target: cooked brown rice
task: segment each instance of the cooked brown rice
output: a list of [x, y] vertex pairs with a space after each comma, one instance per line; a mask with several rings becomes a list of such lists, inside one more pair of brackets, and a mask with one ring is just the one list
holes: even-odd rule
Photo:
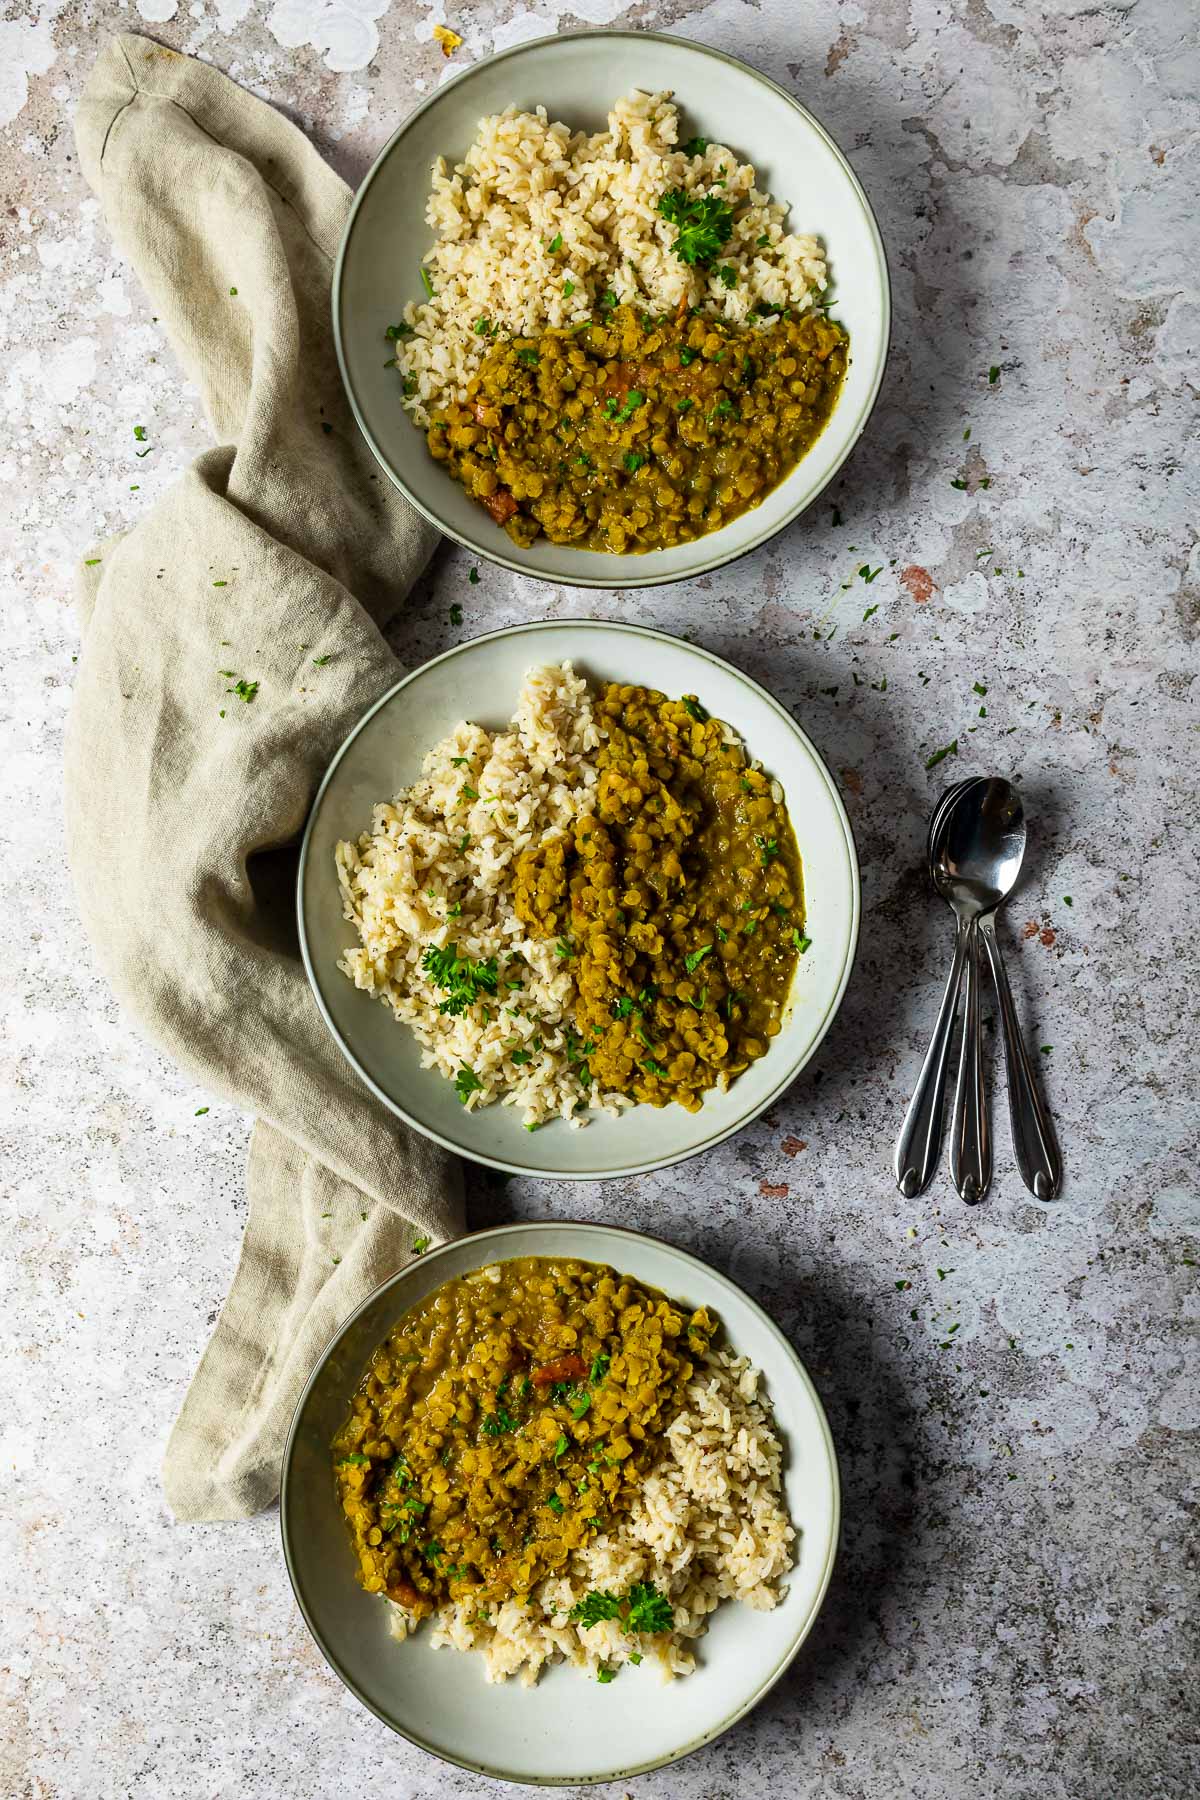
[[[392, 801], [375, 806], [372, 831], [337, 846], [336, 859], [346, 918], [355, 924], [362, 946], [345, 952], [338, 965], [362, 990], [380, 997], [414, 1033], [422, 1047], [421, 1063], [452, 1079], [468, 1068], [480, 1085], [463, 1097], [469, 1110], [495, 1102], [518, 1107], [530, 1128], [557, 1116], [582, 1126], [591, 1108], [615, 1113], [632, 1102], [581, 1081], [571, 1054], [576, 983], [552, 942], [531, 937], [512, 904], [516, 860], [524, 850], [566, 834], [574, 818], [593, 811], [598, 736], [586, 683], [568, 663], [532, 669], [524, 682], [511, 730], [493, 733], [463, 721], [425, 756], [421, 778]], [[500, 979], [495, 1004], [454, 1017], [439, 1009], [443, 996], [421, 964], [425, 951], [453, 941], [461, 958], [496, 961]]]
[[[685, 301], [740, 325], [755, 315], [765, 327], [775, 315], [755, 314], [760, 307], [804, 309], [826, 286], [826, 263], [817, 238], [785, 231], [786, 207], [758, 189], [755, 168], [715, 141], [693, 156], [678, 147], [679, 113], [668, 92], [635, 91], [612, 107], [605, 132], [589, 135], [549, 121], [544, 107], [525, 114], [513, 107], [484, 119], [463, 162], [450, 169], [438, 159], [426, 216], [438, 239], [423, 261], [432, 298], [403, 312], [411, 333], [395, 346], [408, 408], [416, 423], [427, 426], [431, 407], [462, 398], [495, 329], [523, 335], [579, 324], [598, 315], [604, 295], [662, 314]], [[690, 266], [672, 254], [677, 230], [655, 210], [662, 195], [672, 189], [715, 191], [736, 209], [732, 236], [720, 255], [737, 279], [727, 288], [714, 271]]]

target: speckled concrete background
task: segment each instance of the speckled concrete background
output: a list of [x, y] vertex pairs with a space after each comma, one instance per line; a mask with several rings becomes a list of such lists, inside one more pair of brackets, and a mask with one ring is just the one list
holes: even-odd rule
[[[713, 0], [713, 4], [476, 0], [452, 13], [469, 58], [558, 27], [611, 22], [674, 29], [745, 54], [814, 108], [848, 150], [878, 210], [892, 261], [898, 319], [890, 375], [869, 435], [828, 500], [767, 549], [708, 581], [624, 597], [545, 588], [442, 552], [396, 641], [410, 662], [501, 622], [604, 611], [688, 632], [770, 682], [806, 723], [841, 778], [862, 848], [866, 916], [861, 963], [842, 1015], [813, 1068], [769, 1117], [697, 1166], [601, 1190], [471, 1180], [472, 1221], [572, 1213], [650, 1227], [703, 1253], [759, 1294], [794, 1337], [824, 1393], [844, 1463], [845, 1553], [822, 1622], [783, 1685], [727, 1740], [634, 1788], [654, 1800], [1030, 1796], [1133, 1800], [1198, 1792], [1196, 1547], [1200, 1213], [1196, 1182], [1197, 635], [1196, 342], [1197, 12], [1179, 0], [846, 0]], [[5, 1717], [0, 1791], [17, 1796], [335, 1796], [356, 1784], [396, 1799], [499, 1791], [406, 1749], [345, 1695], [309, 1643], [285, 1582], [274, 1515], [241, 1526], [182, 1530], [168, 1522], [156, 1479], [161, 1447], [229, 1279], [239, 1246], [246, 1121], [187, 1086], [119, 1017], [83, 942], [64, 869], [57, 771], [77, 640], [68, 591], [94, 538], [133, 522], [207, 441], [196, 401], [103, 230], [74, 162], [70, 109], [103, 34], [138, 25], [210, 58], [296, 117], [350, 181], [444, 65], [430, 34], [443, 0], [18, 0], [0, 24], [3, 197], [5, 708], [2, 755], [4, 1324], [0, 1452]], [[949, 955], [948, 921], [929, 912], [917, 866], [926, 813], [944, 778], [982, 767], [1021, 775], [1033, 824], [1033, 863], [1006, 930], [1014, 980], [1066, 1146], [1069, 1186], [1053, 1211], [1030, 1203], [1013, 1176], [999, 1115], [1000, 1180], [988, 1206], [968, 1215], [941, 1181], [921, 1203], [900, 1203], [887, 1167]], [[133, 423], [145, 423], [154, 453], [137, 459]]]

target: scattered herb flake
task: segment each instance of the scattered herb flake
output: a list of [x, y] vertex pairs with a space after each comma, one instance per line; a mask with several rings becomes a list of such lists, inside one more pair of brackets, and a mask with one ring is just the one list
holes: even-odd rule
[[958, 754], [958, 741], [956, 737], [945, 745], [936, 750], [927, 760], [924, 766], [927, 771], [935, 767], [948, 756]]

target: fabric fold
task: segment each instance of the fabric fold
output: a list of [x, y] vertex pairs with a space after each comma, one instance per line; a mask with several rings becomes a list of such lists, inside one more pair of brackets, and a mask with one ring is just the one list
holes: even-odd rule
[[83, 641], [65, 754], [68, 851], [85, 926], [116, 993], [153, 1040], [200, 1082], [257, 1117], [246, 1166], [250, 1209], [239, 1272], [168, 1447], [163, 1480], [180, 1519], [241, 1517], [273, 1499], [287, 1422], [310, 1365], [343, 1316], [411, 1255], [414, 1236], [442, 1239], [463, 1228], [458, 1165], [392, 1119], [347, 1066], [322, 1024], [299, 961], [294, 912], [295, 853], [312, 798], [331, 756], [357, 718], [401, 673], [381, 632], [431, 555], [435, 535], [376, 472], [340, 390], [329, 315], [330, 274], [351, 194], [292, 125], [212, 68], [137, 36], [121, 36], [103, 49], [76, 115], [80, 157], [117, 243], [136, 271], [205, 405], [217, 441], [125, 538], [102, 546], [79, 599]]

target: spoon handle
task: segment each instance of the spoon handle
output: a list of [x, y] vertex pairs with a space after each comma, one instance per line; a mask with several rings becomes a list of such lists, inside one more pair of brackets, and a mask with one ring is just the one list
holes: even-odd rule
[[911, 1199], [925, 1190], [936, 1171], [941, 1144], [944, 1101], [952, 1031], [965, 964], [968, 927], [958, 920], [952, 965], [928, 1050], [895, 1149], [894, 1172], [900, 1192]]
[[1056, 1199], [1062, 1182], [1062, 1160], [1052, 1124], [1037, 1089], [1032, 1067], [1022, 1036], [996, 935], [994, 917], [989, 915], [979, 921], [998, 998], [1005, 1052], [1012, 1140], [1020, 1173], [1026, 1187], [1041, 1201]]
[[992, 1164], [987, 1099], [983, 1077], [979, 992], [980, 986], [979, 932], [974, 921], [967, 927], [966, 995], [958, 1077], [955, 1097], [951, 1149], [951, 1169], [955, 1186], [963, 1202], [975, 1205], [984, 1199], [991, 1182]]

